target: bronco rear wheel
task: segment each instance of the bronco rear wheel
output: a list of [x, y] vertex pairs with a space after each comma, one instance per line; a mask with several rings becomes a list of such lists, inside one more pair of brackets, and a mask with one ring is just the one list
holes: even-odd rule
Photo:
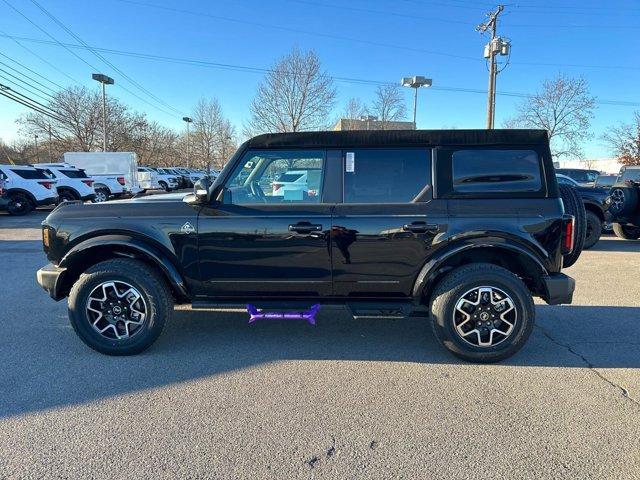
[[483, 363], [497, 362], [511, 356], [522, 347], [530, 335], [534, 325], [535, 315], [532, 297], [526, 286], [517, 276], [505, 269], [492, 264], [478, 263], [458, 268], [447, 274], [437, 286], [432, 294], [430, 307], [434, 334], [440, 343], [453, 354], [468, 361]]
[[110, 355], [130, 355], [140, 353], [149, 347], [159, 336], [173, 312], [173, 299], [166, 281], [154, 269], [139, 261], [131, 259], [115, 259], [98, 263], [83, 273], [73, 287], [69, 296], [69, 318], [74, 329], [83, 342], [97, 351]]

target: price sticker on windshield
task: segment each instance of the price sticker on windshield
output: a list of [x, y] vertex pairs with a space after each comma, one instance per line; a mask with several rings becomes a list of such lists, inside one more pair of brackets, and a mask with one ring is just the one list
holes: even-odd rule
[[345, 166], [345, 171], [348, 173], [354, 173], [355, 171], [355, 153], [353, 152], [348, 152], [346, 153]]

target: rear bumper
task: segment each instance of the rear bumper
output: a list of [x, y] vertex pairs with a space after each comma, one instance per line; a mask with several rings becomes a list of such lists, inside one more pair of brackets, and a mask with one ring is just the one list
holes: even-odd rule
[[36, 275], [38, 284], [56, 301], [60, 300], [66, 296], [62, 294], [63, 279], [66, 272], [66, 268], [60, 268], [50, 263], [38, 270]]
[[84, 201], [93, 201], [95, 198], [95, 194], [93, 193], [94, 194], [89, 194], [81, 197], [81, 200]]
[[56, 205], [58, 203], [59, 199], [58, 195], [53, 195], [55, 196], [48, 197], [40, 200], [36, 200], [36, 206]]
[[546, 275], [542, 278], [544, 285], [545, 293], [542, 297], [548, 304], [552, 305], [567, 304], [571, 304], [573, 295], [575, 288], [575, 281], [573, 278], [561, 273], [557, 273], [555, 274]]

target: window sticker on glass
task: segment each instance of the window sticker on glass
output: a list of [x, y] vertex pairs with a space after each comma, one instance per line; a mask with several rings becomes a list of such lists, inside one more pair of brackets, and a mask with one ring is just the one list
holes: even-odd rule
[[355, 171], [355, 153], [353, 152], [347, 152], [346, 155], [345, 167], [345, 171], [348, 173], [354, 173]]

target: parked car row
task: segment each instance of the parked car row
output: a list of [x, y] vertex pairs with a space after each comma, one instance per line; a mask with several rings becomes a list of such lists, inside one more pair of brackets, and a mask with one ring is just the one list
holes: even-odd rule
[[[139, 182], [146, 190], [161, 189], [168, 192], [174, 190], [190, 188], [199, 180], [207, 175], [205, 172], [194, 169], [179, 167], [157, 167], [139, 166], [138, 171]], [[214, 179], [219, 172], [213, 170], [208, 174]], [[149, 178], [145, 177], [148, 173]]]
[[[178, 167], [168, 168], [138, 167], [136, 154], [132, 152], [68, 152], [63, 154], [58, 162], [29, 165], [0, 165], [0, 179], [2, 186], [0, 210], [4, 210], [13, 215], [25, 215], [39, 206], [55, 205], [67, 201], [90, 201], [96, 203], [118, 198], [138, 195], [148, 190], [159, 189], [169, 191], [192, 187], [194, 183], [207, 175], [202, 171]], [[214, 180], [218, 172], [212, 171], [208, 175]]]

